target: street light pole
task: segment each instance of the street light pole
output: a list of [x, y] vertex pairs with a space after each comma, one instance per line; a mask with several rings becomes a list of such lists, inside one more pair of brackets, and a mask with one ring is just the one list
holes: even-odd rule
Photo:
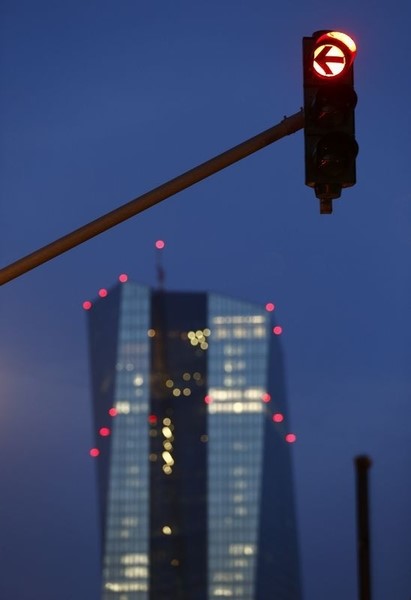
[[0, 274], [0, 285], [4, 284], [113, 227], [175, 194], [206, 178], [280, 139], [297, 131], [304, 127], [304, 113], [301, 109], [299, 112], [284, 118], [281, 122], [274, 126], [165, 183], [62, 237], [1, 269]]
[[369, 512], [368, 491], [368, 471], [372, 464], [369, 456], [355, 456], [356, 480], [357, 510], [357, 542], [358, 564], [358, 584], [359, 600], [371, 600], [370, 554]]

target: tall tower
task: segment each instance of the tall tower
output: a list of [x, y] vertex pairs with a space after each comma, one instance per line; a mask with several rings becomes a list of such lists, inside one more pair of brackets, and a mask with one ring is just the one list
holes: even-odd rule
[[270, 312], [257, 305], [215, 294], [156, 290], [124, 280], [92, 303], [87, 302], [96, 446], [90, 452], [97, 464], [102, 540], [103, 600], [209, 600], [221, 598], [243, 600], [301, 600], [290, 451], [290, 444], [296, 437], [290, 432], [285, 400], [284, 377], [278, 327], [273, 327]]

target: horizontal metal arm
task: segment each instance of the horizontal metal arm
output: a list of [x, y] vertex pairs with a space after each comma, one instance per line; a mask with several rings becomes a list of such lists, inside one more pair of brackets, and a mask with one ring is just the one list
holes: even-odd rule
[[303, 110], [288, 117], [284, 117], [283, 121], [238, 145], [199, 165], [169, 181], [79, 228], [7, 266], [0, 270], [0, 285], [4, 284], [109, 229], [181, 191], [274, 142], [303, 128], [304, 124]]

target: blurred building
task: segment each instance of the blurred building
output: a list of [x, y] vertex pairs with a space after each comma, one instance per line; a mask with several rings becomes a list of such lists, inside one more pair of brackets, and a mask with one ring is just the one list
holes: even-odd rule
[[100, 290], [97, 301], [84, 303], [88, 316], [95, 431], [95, 447], [89, 452], [96, 460], [100, 509], [104, 600], [205, 600], [223, 598], [238, 600], [300, 600], [300, 587], [290, 450], [295, 437], [290, 431], [285, 400], [284, 377], [278, 326], [273, 329], [270, 304], [266, 308], [212, 293], [163, 292], [130, 282], [125, 275], [110, 291]]

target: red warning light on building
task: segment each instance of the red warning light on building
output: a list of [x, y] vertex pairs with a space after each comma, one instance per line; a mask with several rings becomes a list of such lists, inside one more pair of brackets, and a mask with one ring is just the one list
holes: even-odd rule
[[331, 31], [321, 35], [316, 41], [313, 56], [313, 67], [315, 74], [322, 78], [333, 78], [344, 74], [351, 65], [356, 55], [356, 45], [353, 39], [346, 34], [341, 32]]
[[150, 414], [148, 417], [148, 421], [150, 425], [156, 425], [158, 420], [157, 416], [153, 414]]
[[118, 412], [116, 408], [114, 407], [113, 407], [108, 410], [108, 414], [112, 417], [114, 417], [118, 415]]
[[90, 310], [92, 307], [92, 303], [89, 301], [84, 301], [82, 305], [83, 309], [86, 310]]
[[107, 289], [103, 288], [101, 288], [98, 293], [98, 295], [102, 298], [106, 297], [108, 294], [108, 293]]
[[272, 417], [273, 422], [280, 423], [284, 421], [284, 415], [281, 413], [275, 413]]
[[92, 457], [98, 457], [100, 454], [100, 450], [97, 448], [91, 448], [89, 452], [89, 455]]
[[111, 431], [108, 427], [101, 427], [99, 431], [99, 433], [102, 437], [106, 437], [110, 435]]
[[296, 441], [297, 437], [296, 435], [292, 433], [288, 433], [285, 437], [286, 442], [290, 443], [294, 443]]

